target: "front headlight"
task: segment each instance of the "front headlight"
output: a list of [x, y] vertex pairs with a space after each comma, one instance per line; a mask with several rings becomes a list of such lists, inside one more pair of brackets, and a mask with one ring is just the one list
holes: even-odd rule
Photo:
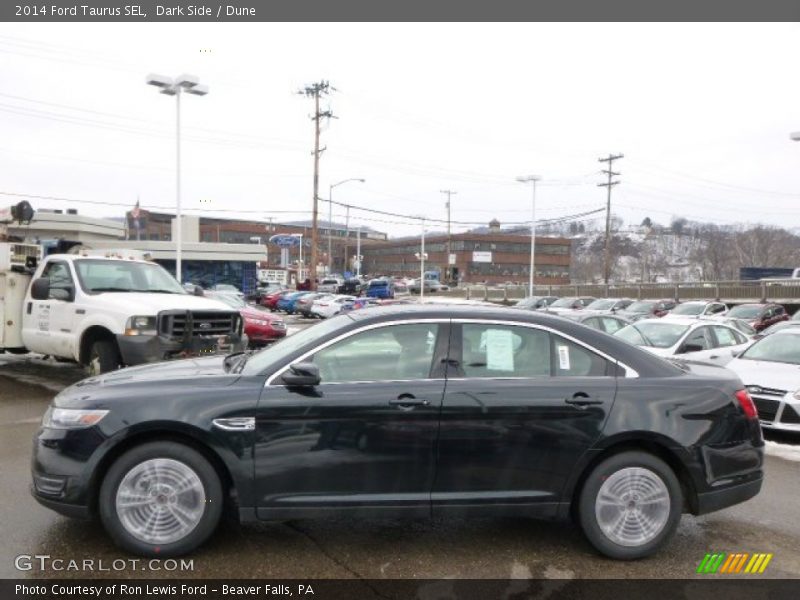
[[155, 334], [156, 332], [156, 324], [157, 318], [154, 316], [132, 316], [127, 321], [125, 329], [125, 335], [132, 336], [136, 335]]
[[99, 422], [110, 411], [106, 410], [86, 409], [71, 409], [50, 407], [45, 414], [42, 420], [42, 426], [54, 429], [79, 429], [91, 427]]

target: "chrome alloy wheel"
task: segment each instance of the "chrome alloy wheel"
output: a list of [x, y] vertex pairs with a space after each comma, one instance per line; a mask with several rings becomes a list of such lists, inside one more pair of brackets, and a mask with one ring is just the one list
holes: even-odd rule
[[664, 528], [670, 515], [670, 496], [665, 482], [653, 471], [640, 467], [628, 467], [615, 472], [604, 480], [595, 500], [595, 514], [598, 525], [605, 536], [611, 541], [623, 546], [632, 547], [644, 545], [656, 538]]
[[164, 458], [154, 458], [140, 463], [127, 472], [118, 487], [115, 500], [115, 509], [120, 522], [126, 531], [138, 540], [151, 544], [168, 544], [182, 539], [193, 531], [200, 521], [205, 511], [206, 497], [202, 482], [196, 472], [185, 464], [176, 460]]

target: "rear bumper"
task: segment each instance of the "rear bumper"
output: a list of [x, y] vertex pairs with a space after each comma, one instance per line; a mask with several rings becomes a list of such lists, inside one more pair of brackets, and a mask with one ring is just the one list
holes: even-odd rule
[[726, 508], [746, 501], [757, 495], [760, 491], [763, 483], [763, 475], [760, 471], [757, 477], [745, 482], [727, 486], [723, 489], [697, 494], [697, 509], [695, 514], [700, 515], [705, 514]]

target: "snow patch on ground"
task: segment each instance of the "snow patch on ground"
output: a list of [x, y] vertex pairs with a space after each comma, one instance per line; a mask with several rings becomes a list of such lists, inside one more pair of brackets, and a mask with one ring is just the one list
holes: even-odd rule
[[800, 446], [798, 446], [787, 444], [783, 444], [771, 441], [765, 441], [765, 450], [767, 455], [774, 456], [787, 460], [796, 462], [800, 462]]

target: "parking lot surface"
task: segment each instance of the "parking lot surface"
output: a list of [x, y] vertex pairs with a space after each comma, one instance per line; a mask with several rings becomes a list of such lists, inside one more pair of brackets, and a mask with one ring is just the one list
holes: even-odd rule
[[[765, 485], [761, 493], [749, 502], [702, 517], [684, 516], [675, 539], [657, 556], [637, 562], [618, 562], [601, 557], [587, 544], [578, 528], [570, 524], [529, 521], [525, 519], [359, 520], [340, 518], [321, 521], [291, 521], [243, 526], [225, 521], [216, 535], [199, 551], [188, 557], [193, 561], [193, 570], [179, 573], [149, 570], [141, 563], [110, 572], [44, 569], [18, 570], [14, 564], [18, 555], [48, 555], [53, 559], [89, 559], [108, 567], [114, 560], [135, 558], [115, 548], [98, 523], [69, 520], [39, 506], [29, 495], [31, 439], [53, 394], [84, 376], [77, 366], [37, 358], [0, 355], [0, 470], [5, 478], [0, 490], [0, 503], [4, 508], [3, 543], [0, 547], [0, 577], [91, 577], [310, 578], [634, 578], [693, 577], [706, 552], [762, 552], [775, 554], [763, 577], [800, 577], [800, 440], [769, 435]], [[314, 323], [297, 317], [286, 318], [291, 333]]]

